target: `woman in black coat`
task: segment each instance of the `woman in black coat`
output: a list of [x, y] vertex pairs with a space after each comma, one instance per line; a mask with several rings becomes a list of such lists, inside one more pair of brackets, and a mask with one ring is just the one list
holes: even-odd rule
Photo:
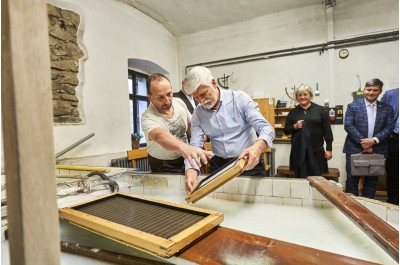
[[[295, 91], [296, 99], [299, 103], [294, 109], [289, 112], [285, 123], [284, 132], [287, 135], [292, 135], [292, 147], [290, 157], [290, 167], [293, 171], [295, 167], [295, 161], [298, 161], [298, 153], [293, 151], [296, 147], [293, 142], [294, 137], [296, 133], [300, 133], [303, 127], [303, 122], [305, 122], [309, 131], [311, 148], [319, 168], [320, 173], [328, 172], [328, 167], [327, 160], [332, 159], [332, 148], [333, 136], [330, 124], [328, 112], [325, 108], [312, 102], [313, 94], [311, 87], [306, 85], [302, 85]], [[326, 152], [324, 148], [324, 140], [326, 144]]]

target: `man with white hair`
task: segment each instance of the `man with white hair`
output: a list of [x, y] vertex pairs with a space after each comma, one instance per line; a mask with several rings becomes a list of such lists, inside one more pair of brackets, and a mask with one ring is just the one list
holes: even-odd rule
[[[216, 81], [208, 68], [198, 66], [191, 69], [185, 76], [186, 92], [192, 95], [199, 104], [193, 112], [190, 145], [197, 147], [202, 147], [204, 134], [208, 136], [212, 145], [214, 156], [210, 161], [211, 171], [218, 169], [233, 158], [243, 158], [247, 156], [248, 160], [244, 170], [244, 175], [266, 175], [265, 167], [263, 162], [262, 153], [271, 145], [275, 137], [274, 129], [259, 111], [258, 104], [251, 99], [247, 94], [241, 91], [222, 90], [217, 87]], [[186, 190], [189, 194], [197, 185], [198, 181], [199, 168], [190, 166], [190, 161], [185, 159]]]

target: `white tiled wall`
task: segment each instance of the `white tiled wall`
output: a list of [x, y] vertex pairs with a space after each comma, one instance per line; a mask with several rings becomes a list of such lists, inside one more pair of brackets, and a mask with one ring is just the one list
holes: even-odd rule
[[289, 181], [286, 179], [273, 179], [273, 189], [272, 187], [273, 193], [273, 197], [279, 197], [286, 198], [290, 198], [290, 193], [291, 181]]
[[308, 199], [310, 198], [310, 187], [308, 181], [298, 181], [294, 180], [290, 182], [291, 186], [291, 192], [290, 196], [291, 198]]
[[271, 178], [263, 178], [258, 180], [258, 183], [255, 188], [255, 194], [258, 196], [262, 196], [266, 197], [267, 196], [272, 197], [272, 187], [273, 187]]

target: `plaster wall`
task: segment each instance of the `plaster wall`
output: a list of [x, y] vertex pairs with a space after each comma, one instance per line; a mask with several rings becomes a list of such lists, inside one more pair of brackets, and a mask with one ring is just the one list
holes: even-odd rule
[[[178, 39], [178, 50], [180, 74], [183, 79], [187, 65], [203, 64], [207, 62], [224, 59], [322, 43], [365, 35], [398, 30], [398, 1], [351, 0], [353, 1], [338, 1], [335, 7], [327, 9], [321, 4], [261, 17], [248, 21], [184, 36]], [[316, 52], [244, 63], [209, 67], [216, 79], [230, 74], [229, 89], [244, 91], [253, 97], [272, 97], [278, 100], [288, 100], [288, 105], [293, 106], [297, 103], [286, 96], [285, 89], [302, 84], [310, 84], [315, 90], [317, 82], [320, 94], [312, 100], [321, 106], [327, 100], [331, 106], [343, 105], [345, 111], [348, 103], [352, 102], [351, 93], [364, 85], [367, 80], [377, 77], [385, 83], [384, 90], [398, 87], [399, 63], [399, 41], [388, 42], [347, 48], [351, 54], [345, 59], [340, 59], [338, 55], [339, 49], [331, 49], [322, 53]], [[333, 144], [333, 159], [329, 162], [329, 166], [339, 168], [341, 172], [340, 183], [345, 184], [345, 156], [342, 151], [346, 133], [342, 125], [332, 125], [335, 140]], [[290, 144], [275, 144], [276, 152], [276, 165], [289, 165], [288, 156], [290, 149]], [[361, 84], [356, 75], [360, 76]]]
[[[106, 161], [99, 158], [104, 155], [116, 157], [125, 155], [126, 150], [130, 149], [129, 128], [129, 110], [127, 76], [127, 59], [136, 59], [150, 62], [169, 72], [174, 91], [178, 91], [187, 66], [217, 60], [315, 44], [374, 33], [398, 30], [398, 0], [363, 0], [337, 1], [336, 7], [326, 10], [323, 4], [287, 11], [253, 19], [248, 21], [184, 36], [176, 39], [158, 23], [134, 9], [117, 1], [105, 1], [51, 0], [59, 6], [70, 9], [80, 14], [83, 37], [82, 42], [87, 50], [87, 56], [81, 76], [80, 101], [83, 123], [79, 125], [58, 125], [54, 127], [55, 151], [56, 153], [92, 132], [97, 135], [65, 154], [61, 158], [93, 157], [88, 163], [92, 165], [104, 166]], [[369, 78], [378, 77], [385, 83], [384, 90], [398, 86], [399, 58], [398, 41], [347, 48], [351, 55], [346, 59], [339, 59], [337, 50], [332, 49], [321, 53], [317, 52], [210, 68], [216, 78], [231, 74], [228, 88], [242, 90], [252, 96], [273, 97], [278, 100], [288, 99], [284, 89], [305, 83], [315, 87], [318, 82], [320, 96], [314, 98], [314, 103], [323, 104], [327, 99], [331, 106], [344, 104], [344, 108], [352, 101], [351, 93], [360, 87], [357, 75], [360, 75], [361, 87]], [[345, 176], [342, 148], [346, 134], [342, 125], [333, 125], [333, 132], [335, 137], [333, 155], [329, 165], [340, 169], [341, 175]], [[276, 152], [276, 165], [288, 165], [289, 144], [275, 144]], [[288, 105], [295, 105], [294, 101], [288, 100]]]
[[[179, 84], [178, 78], [175, 74], [177, 70], [177, 49], [175, 37], [154, 20], [146, 16], [132, 7], [119, 2], [110, 0], [102, 1], [88, 0], [84, 1], [74, 0], [55, 0], [50, 3], [62, 8], [69, 9], [77, 13], [81, 16], [80, 30], [82, 34], [82, 42], [87, 52], [86, 61], [81, 62], [80, 75], [80, 85], [77, 92], [80, 100], [80, 110], [83, 121], [80, 125], [54, 125], [54, 138], [55, 154], [93, 132], [95, 136], [63, 155], [60, 159], [79, 157], [95, 156], [112, 153], [116, 156], [126, 155], [126, 151], [131, 149], [128, 86], [128, 59], [135, 59], [149, 61], [170, 73], [172, 84]], [[90, 163], [96, 165], [96, 160]]]

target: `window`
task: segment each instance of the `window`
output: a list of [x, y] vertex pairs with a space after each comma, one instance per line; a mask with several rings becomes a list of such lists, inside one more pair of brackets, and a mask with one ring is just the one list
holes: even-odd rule
[[[146, 79], [149, 76], [132, 70], [128, 70], [128, 84], [129, 90], [130, 112], [130, 119], [131, 133], [142, 133], [141, 123], [140, 119], [143, 113], [147, 108], [149, 104], [147, 96]], [[146, 139], [143, 137], [140, 141], [140, 147], [146, 146]]]

